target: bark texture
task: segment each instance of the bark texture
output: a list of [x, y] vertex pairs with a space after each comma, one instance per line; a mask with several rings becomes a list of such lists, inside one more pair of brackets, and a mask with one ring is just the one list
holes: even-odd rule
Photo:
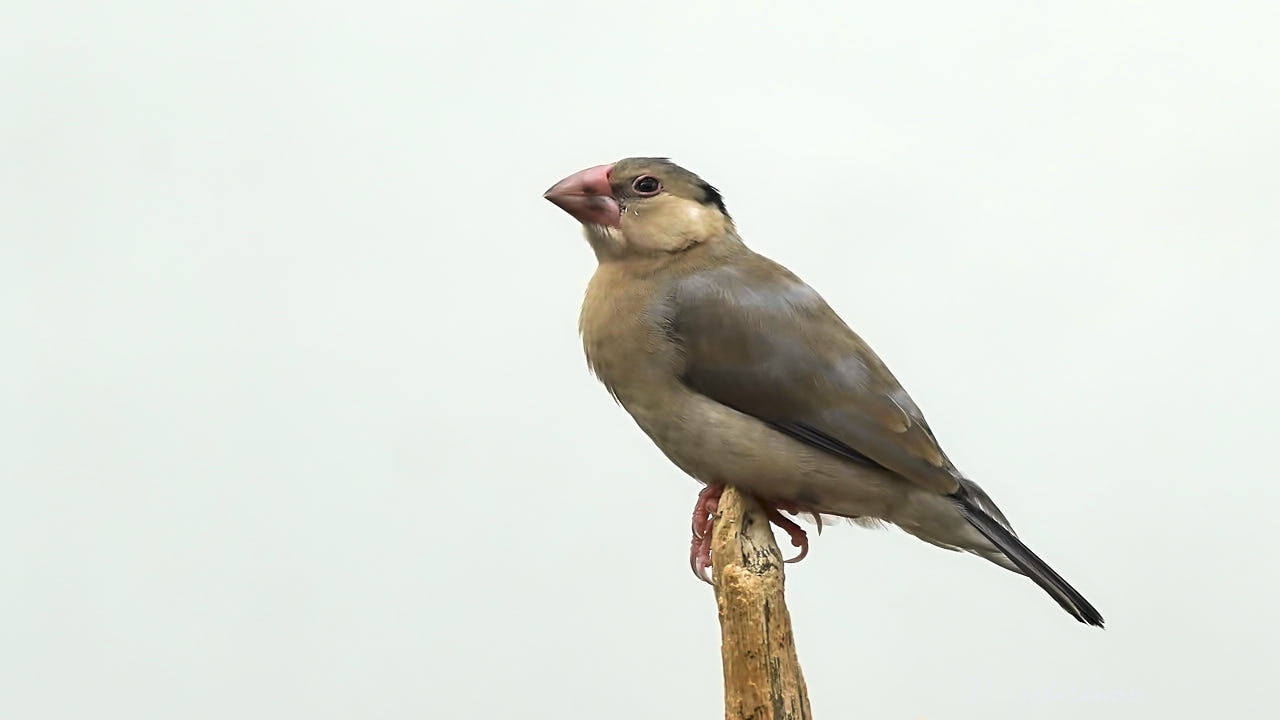
[[714, 523], [712, 542], [713, 576], [721, 628], [726, 720], [810, 720], [811, 714], [806, 688], [798, 662], [789, 614], [784, 601], [783, 557], [774, 539], [770, 524], [758, 502], [751, 496], [728, 486], [722, 494]]

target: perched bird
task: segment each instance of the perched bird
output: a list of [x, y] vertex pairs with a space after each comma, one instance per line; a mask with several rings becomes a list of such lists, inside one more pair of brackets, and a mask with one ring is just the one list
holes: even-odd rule
[[709, 564], [710, 517], [720, 490], [728, 483], [756, 495], [804, 555], [808, 545], [803, 530], [777, 511], [842, 516], [863, 523], [884, 521], [939, 547], [970, 552], [1031, 579], [1078, 621], [1101, 627], [1104, 619], [1086, 599], [1020, 541], [1002, 512], [978, 484], [963, 476], [945, 456], [918, 407], [868, 345], [846, 325], [821, 296], [784, 267], [748, 249], [740, 237], [718, 191], [696, 175], [663, 158], [631, 158], [581, 171], [555, 184], [543, 196], [579, 220], [599, 262], [582, 306], [580, 325], [588, 364], [601, 382], [672, 462], [706, 486], [695, 507], [691, 565], [702, 579]]

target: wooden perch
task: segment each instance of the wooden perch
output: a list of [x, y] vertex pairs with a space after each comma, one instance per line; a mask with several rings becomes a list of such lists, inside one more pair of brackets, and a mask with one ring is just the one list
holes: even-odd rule
[[773, 537], [771, 526], [759, 503], [751, 496], [727, 486], [719, 501], [712, 536], [713, 576], [721, 628], [726, 720], [808, 720], [812, 718], [806, 688], [799, 666], [789, 614], [784, 601], [783, 557]]

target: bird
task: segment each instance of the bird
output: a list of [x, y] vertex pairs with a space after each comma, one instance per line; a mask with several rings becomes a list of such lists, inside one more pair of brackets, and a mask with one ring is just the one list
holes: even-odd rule
[[848, 518], [861, 525], [891, 524], [924, 541], [946, 549], [971, 553], [1032, 580], [1080, 623], [1103, 627], [1103, 617], [1084, 597], [1020, 540], [1007, 518], [980, 485], [959, 472], [941, 448], [923, 414], [885, 364], [816, 291], [783, 266], [749, 249], [739, 234], [721, 193], [701, 177], [663, 157], [633, 157], [575, 172], [548, 189], [543, 196], [579, 222], [598, 263], [587, 287], [578, 323], [589, 370], [673, 464], [704, 485], [695, 504], [690, 559], [695, 574], [709, 582], [711, 517], [722, 489], [728, 484], [758, 497], [771, 520], [789, 534], [802, 559], [809, 549], [806, 532], [781, 512], [815, 517], [820, 531], [823, 516]]

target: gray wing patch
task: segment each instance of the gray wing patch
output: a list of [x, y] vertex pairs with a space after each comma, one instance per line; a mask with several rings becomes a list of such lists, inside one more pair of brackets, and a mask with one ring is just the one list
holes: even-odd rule
[[666, 298], [670, 332], [684, 352], [683, 382], [692, 389], [724, 405], [764, 421], [780, 433], [852, 462], [882, 468], [924, 487], [947, 494], [957, 491], [960, 476], [943, 454], [918, 408], [877, 356], [839, 318], [816, 292], [783, 268], [760, 256], [750, 255], [680, 278]]

